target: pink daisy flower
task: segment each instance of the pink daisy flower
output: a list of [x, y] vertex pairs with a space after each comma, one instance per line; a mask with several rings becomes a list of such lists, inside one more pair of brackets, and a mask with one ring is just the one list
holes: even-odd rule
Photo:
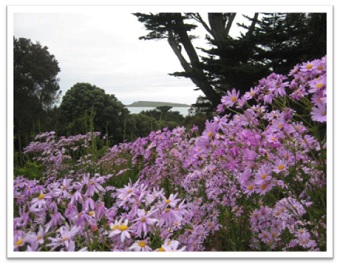
[[120, 235], [122, 244], [125, 240], [126, 239], [130, 239], [131, 237], [130, 233], [129, 232], [130, 230], [128, 225], [128, 221], [127, 218], [123, 223], [121, 218], [120, 220], [115, 222], [115, 224], [111, 223], [110, 226], [111, 231], [109, 235], [109, 237], [114, 237], [112, 236]]
[[311, 116], [312, 120], [320, 122], [325, 122], [327, 121], [327, 117], [326, 106], [324, 105], [318, 105], [320, 106], [316, 106], [312, 107], [311, 114]]
[[142, 252], [151, 251], [153, 250], [148, 246], [147, 240], [139, 240], [137, 241], [129, 247], [129, 250], [135, 251], [139, 252], [137, 251], [144, 251]]
[[235, 90], [236, 89], [232, 89], [232, 91], [228, 91], [227, 94], [228, 95], [223, 96], [221, 100], [222, 104], [223, 104], [228, 107], [231, 107], [237, 102], [239, 95], [240, 92]]

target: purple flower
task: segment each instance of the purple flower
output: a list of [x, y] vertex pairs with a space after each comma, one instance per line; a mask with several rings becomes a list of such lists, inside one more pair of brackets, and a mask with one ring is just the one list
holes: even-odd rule
[[137, 218], [132, 221], [135, 224], [132, 224], [131, 229], [136, 233], [137, 237], [146, 237], [146, 236], [150, 230], [150, 227], [154, 225], [158, 220], [158, 219], [150, 217], [157, 211], [155, 210], [151, 210], [148, 212], [147, 212], [143, 209], [138, 209], [137, 214], [138, 218]]
[[152, 251], [152, 250], [148, 245], [148, 244], [147, 240], [137, 240], [136, 242], [132, 244], [129, 248], [129, 250], [136, 251], [144, 251], [142, 252]]
[[161, 248], [156, 249], [156, 251], [161, 252], [181, 252], [185, 250], [186, 246], [181, 247], [183, 248], [177, 248], [181, 245], [180, 244], [177, 240], [170, 240], [168, 237], [166, 240], [165, 238], [163, 245], [162, 244]]
[[62, 216], [60, 212], [56, 212], [51, 216], [51, 220], [47, 223], [45, 227], [46, 227], [46, 233], [50, 229], [61, 224], [65, 220], [63, 216]]
[[57, 248], [61, 246], [69, 251], [73, 251], [75, 250], [75, 246], [74, 237], [80, 232], [81, 228], [82, 227], [76, 226], [69, 227], [68, 225], [63, 225], [57, 232], [57, 236], [53, 238], [54, 237], [48, 237], [48, 238], [51, 242], [45, 246], [51, 247], [51, 250], [55, 250]]
[[31, 200], [31, 205], [30, 210], [34, 212], [37, 212], [46, 209], [47, 205], [47, 204], [46, 200], [51, 198], [50, 196], [45, 194], [42, 192], [40, 192], [39, 196]]
[[[40, 227], [39, 225], [39, 229], [37, 233], [31, 232], [27, 235], [26, 239], [28, 243], [30, 243], [31, 252], [32, 251], [37, 251], [39, 246], [40, 245], [44, 243], [44, 238], [45, 232], [41, 225]], [[46, 231], [48, 231], [47, 229]]]
[[240, 92], [235, 90], [236, 89], [232, 89], [232, 91], [228, 91], [227, 94], [228, 95], [223, 96], [221, 100], [221, 103], [227, 107], [231, 107], [237, 102], [239, 95]]
[[109, 234], [109, 237], [114, 237], [112, 236], [120, 235], [121, 239], [121, 242], [124, 243], [125, 239], [129, 239], [131, 238], [130, 231], [128, 224], [128, 220], [126, 219], [123, 223], [122, 221], [123, 219], [121, 218], [120, 220], [115, 222], [114, 224], [112, 223], [110, 224], [110, 228], [111, 230]]
[[320, 122], [325, 122], [327, 121], [327, 117], [326, 106], [324, 105], [320, 105], [312, 107], [311, 114], [311, 116], [312, 120]]
[[95, 175], [91, 180], [89, 174], [87, 174], [83, 176], [83, 180], [82, 184], [87, 186], [87, 190], [85, 194], [85, 196], [89, 197], [89, 196], [91, 197], [95, 194], [93, 193], [105, 192], [105, 190], [101, 185], [102, 181], [102, 177], [98, 176], [100, 175]]

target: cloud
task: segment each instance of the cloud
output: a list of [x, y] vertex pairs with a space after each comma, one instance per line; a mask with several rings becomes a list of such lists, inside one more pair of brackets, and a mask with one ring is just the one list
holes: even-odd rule
[[61, 71], [58, 76], [60, 80], [60, 86], [63, 94], [78, 82], [88, 82], [116, 95], [124, 103], [141, 100], [175, 101], [181, 94], [181, 102], [190, 104], [195, 102], [199, 92], [193, 92], [194, 84], [188, 79], [171, 77], [167, 74], [183, 70], [166, 41], [144, 41], [137, 39], [146, 33], [141, 23], [129, 12], [122, 12], [118, 10], [109, 13], [49, 13], [18, 13], [14, 15], [14, 36], [28, 38], [35, 42], [39, 41], [43, 45], [48, 47], [50, 52], [58, 60]]

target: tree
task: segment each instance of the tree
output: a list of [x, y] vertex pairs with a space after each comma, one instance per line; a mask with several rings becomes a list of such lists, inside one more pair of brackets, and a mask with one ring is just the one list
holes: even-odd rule
[[178, 126], [182, 126], [184, 123], [184, 118], [182, 114], [181, 115], [179, 111], [173, 111], [169, 110], [173, 107], [169, 106], [159, 106], [154, 109], [150, 110], [142, 111], [139, 115], [144, 115], [152, 118], [155, 119], [156, 123], [156, 129], [161, 129], [166, 127], [170, 129], [172, 129]]
[[[197, 106], [205, 102], [204, 98], [211, 104], [213, 110], [220, 102], [220, 97], [228, 90], [235, 88], [243, 92], [256, 84], [258, 80], [271, 72], [276, 71], [283, 74], [299, 62], [321, 57], [326, 53], [326, 14], [318, 13], [287, 13], [283, 14], [275, 13], [264, 14], [254, 13], [253, 17], [247, 17], [250, 23], [244, 24], [237, 24], [247, 30], [240, 37], [232, 38], [229, 33], [237, 13], [208, 13], [206, 22], [199, 13], [173, 13], [145, 14], [138, 13], [134, 14], [150, 33], [145, 36], [139, 38], [144, 40], [161, 39], [167, 39], [169, 44], [185, 71], [172, 73], [172, 75], [190, 78], [202, 93], [206, 96], [198, 100]], [[188, 33], [196, 28], [195, 22], [202, 26], [207, 32], [206, 38], [210, 45], [209, 49], [199, 48], [205, 55], [199, 56], [192, 43], [194, 37]]]
[[[208, 55], [203, 58], [206, 72], [210, 73], [211, 81], [223, 91], [235, 88], [242, 91], [253, 86], [258, 80], [272, 72], [283, 74], [288, 74], [288, 71], [300, 62], [311, 60], [322, 57], [326, 54], [326, 13], [262, 13], [261, 18], [244, 16], [250, 21], [250, 25], [238, 24], [247, 30], [246, 33], [236, 38], [229, 37], [224, 40], [224, 44], [213, 39], [209, 39], [212, 49], [203, 51]], [[252, 28], [251, 25], [257, 25]]]
[[[54, 55], [50, 54], [47, 47], [41, 45], [38, 41], [35, 45], [30, 39], [21, 38], [17, 39], [14, 37], [14, 90], [14, 149], [21, 154], [22, 148], [27, 145], [31, 139], [31, 135], [43, 130], [44, 121], [47, 119], [47, 113], [58, 99], [60, 94], [59, 86], [57, 76], [60, 71], [57, 60], [55, 59]], [[22, 163], [22, 156], [19, 161]]]
[[61, 124], [64, 126], [59, 133], [69, 135], [74, 134], [85, 133], [93, 130], [101, 132], [103, 134], [108, 134], [111, 142], [116, 143], [123, 141], [123, 128], [129, 111], [124, 106], [113, 94], [106, 94], [104, 90], [88, 83], [77, 83], [64, 94], [60, 108], [60, 116]]
[[[169, 44], [182, 66], [184, 71], [180, 72], [176, 72], [170, 75], [190, 78], [197, 87], [195, 90], [201, 90], [213, 107], [215, 107], [220, 103], [220, 99], [223, 92], [212, 80], [215, 78], [205, 71], [203, 62], [198, 55], [192, 43], [195, 36], [189, 35], [189, 32], [198, 26], [192, 23], [198, 22], [208, 33], [208, 39], [216, 41], [216, 45], [223, 45], [228, 38], [231, 27], [236, 16], [236, 13], [208, 13], [208, 22], [204, 21], [202, 17], [199, 13], [169, 13], [149, 14], [135, 13], [138, 19], [145, 27], [150, 32], [145, 36], [139, 38], [143, 40], [162, 39], [167, 39]], [[247, 32], [251, 33], [255, 26], [253, 22]], [[256, 13], [253, 18], [257, 18], [258, 14]], [[184, 51], [181, 50], [183, 46]], [[186, 23], [188, 21], [191, 23]], [[183, 53], [185, 51], [186, 55]]]
[[133, 141], [139, 137], [144, 137], [148, 136], [151, 132], [157, 129], [157, 120], [154, 118], [150, 116], [143, 114], [129, 114], [128, 119], [127, 117], [126, 128], [124, 138], [124, 140]]
[[[193, 14], [169, 13], [149, 14], [136, 13], [134, 14], [142, 24], [143, 23], [149, 33], [145, 36], [139, 38], [143, 40], [162, 39], [167, 39], [170, 46], [183, 68], [184, 72], [177, 72], [171, 75], [186, 77], [191, 79], [193, 83], [197, 86], [212, 103], [216, 107], [220, 102], [220, 95], [209, 82], [202, 68], [200, 59], [192, 43], [193, 36], [190, 36], [188, 32], [196, 28], [197, 26], [191, 23], [185, 23], [185, 21], [193, 18]], [[218, 23], [212, 23], [212, 32], [218, 32]], [[186, 53], [186, 58], [183, 53], [182, 48], [183, 47]], [[230, 21], [232, 21], [233, 17], [229, 16]], [[227, 17], [223, 17], [224, 20]]]

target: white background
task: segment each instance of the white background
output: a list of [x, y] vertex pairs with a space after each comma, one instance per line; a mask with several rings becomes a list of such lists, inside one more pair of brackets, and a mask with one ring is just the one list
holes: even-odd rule
[[[212, 264], [215, 266], [225, 266], [239, 264], [250, 266], [298, 266], [302, 265], [309, 266], [334, 266], [339, 265], [340, 253], [337, 257], [337, 250], [339, 253], [339, 232], [337, 229], [339, 222], [338, 214], [336, 210], [339, 199], [337, 192], [337, 187], [339, 184], [337, 175], [339, 165], [335, 160], [337, 140], [339, 133], [336, 120], [340, 105], [336, 105], [337, 101], [337, 85], [339, 84], [337, 72], [337, 63], [339, 59], [338, 54], [336, 50], [339, 46], [338, 42], [339, 22], [339, 1], [331, 0], [316, 1], [310, 0], [308, 2], [299, 0], [271, 1], [246, 1], [240, 0], [231, 2], [212, 0], [208, 1], [198, 0], [192, 2], [184, 0], [144, 1], [133, 0], [117, 1], [100, 0], [92, 1], [88, 0], [76, 1], [71, 0], [45, 1], [3, 0], [1, 3], [1, 15], [2, 57], [1, 71], [0, 71], [2, 86], [0, 101], [2, 101], [0, 105], [1, 122], [3, 127], [1, 133], [1, 149], [2, 153], [1, 166], [1, 185], [2, 195], [1, 237], [0, 249], [1, 257], [1, 266], [54, 266], [76, 264], [80, 264], [86, 266], [90, 266], [94, 264], [107, 264], [119, 266], [121, 264], [130, 266], [130, 264], [140, 266], [168, 266], [188, 264]], [[334, 122], [333, 120], [334, 134], [333, 152], [334, 160], [334, 179], [333, 188], [335, 188], [334, 193], [334, 259], [287, 259], [283, 258], [279, 259], [215, 259], [211, 258], [201, 259], [151, 259], [147, 260], [135, 259], [59, 259], [35, 259], [37, 260], [26, 259], [10, 260], [6, 259], [6, 217], [7, 213], [6, 190], [6, 181], [11, 182], [12, 177], [11, 174], [6, 172], [6, 162], [12, 158], [7, 159], [6, 148], [12, 145], [12, 140], [6, 140], [7, 116], [7, 103], [6, 99], [7, 95], [6, 72], [7, 68], [5, 59], [7, 55], [6, 46], [6, 6], [9, 5], [113, 5], [148, 5], [153, 6], [160, 5], [190, 5], [194, 6], [201, 5], [263, 5], [265, 6], [270, 5], [274, 2], [277, 5], [334, 5], [334, 48], [333, 52], [334, 64]], [[331, 121], [327, 125], [332, 126]]]

